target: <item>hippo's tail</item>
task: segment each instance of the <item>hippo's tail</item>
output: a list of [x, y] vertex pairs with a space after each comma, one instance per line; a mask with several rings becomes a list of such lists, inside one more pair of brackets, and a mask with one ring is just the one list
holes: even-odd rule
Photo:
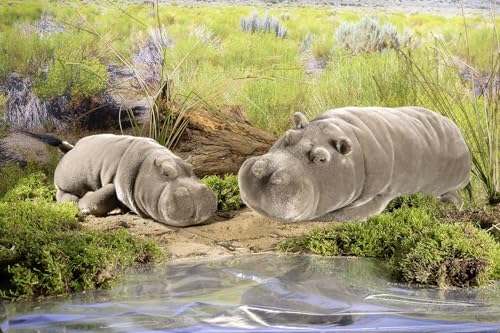
[[71, 150], [74, 146], [69, 143], [70, 142], [64, 141], [54, 136], [46, 134], [38, 134], [27, 131], [22, 132], [41, 141], [45, 143], [58, 148], [61, 152], [66, 153]]

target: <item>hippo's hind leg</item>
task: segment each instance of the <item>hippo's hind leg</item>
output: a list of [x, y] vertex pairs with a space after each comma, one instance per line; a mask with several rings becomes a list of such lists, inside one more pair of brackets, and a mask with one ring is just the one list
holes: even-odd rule
[[454, 190], [445, 193], [440, 196], [441, 201], [445, 202], [449, 202], [453, 203], [456, 207], [460, 209], [462, 207], [463, 203], [463, 201], [458, 192], [459, 191]]
[[336, 221], [340, 222], [345, 221], [351, 221], [355, 220], [362, 221], [366, 220], [370, 216], [378, 214], [382, 212], [389, 202], [389, 201], [393, 199], [393, 196], [383, 195], [378, 195], [369, 201], [359, 206], [353, 207], [348, 207], [348, 206], [321, 216], [315, 219], [315, 221]]
[[59, 189], [57, 189], [56, 194], [56, 200], [58, 201], [62, 201], [77, 202], [81, 199], [79, 197], [75, 195], [64, 191]]
[[88, 192], [82, 197], [78, 203], [78, 204], [83, 214], [91, 214], [95, 216], [104, 216], [111, 211], [119, 207], [119, 202], [117, 198], [114, 184], [109, 184], [104, 186], [98, 190], [92, 192]]

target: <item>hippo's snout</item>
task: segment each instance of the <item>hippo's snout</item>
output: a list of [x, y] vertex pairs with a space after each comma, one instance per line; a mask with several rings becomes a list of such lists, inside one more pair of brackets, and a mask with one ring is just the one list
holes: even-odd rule
[[180, 186], [176, 188], [166, 200], [166, 210], [164, 214], [171, 222], [170, 224], [178, 226], [187, 226], [201, 223], [213, 215], [217, 209], [217, 203], [216, 198], [212, 191], [207, 186], [200, 184], [186, 184], [190, 186]]
[[258, 157], [251, 158], [244, 162], [238, 173], [238, 178], [240, 189], [241, 198], [245, 204], [254, 210], [264, 215], [285, 221], [293, 221], [306, 218], [309, 214], [310, 207], [315, 208], [314, 200], [316, 200], [313, 189], [313, 184], [304, 171], [302, 163], [293, 156], [289, 155], [268, 153], [268, 154]]

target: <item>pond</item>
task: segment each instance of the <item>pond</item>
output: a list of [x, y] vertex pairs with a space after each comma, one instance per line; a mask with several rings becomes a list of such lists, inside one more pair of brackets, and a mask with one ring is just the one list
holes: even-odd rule
[[419, 288], [390, 282], [385, 264], [374, 260], [355, 258], [333, 258], [268, 254], [172, 262], [163, 267], [152, 270], [131, 273], [114, 289], [73, 295], [69, 298], [53, 298], [33, 303], [7, 303], [3, 305], [0, 326], [2, 332], [250, 332], [353, 332], [378, 330], [388, 332], [500, 332], [500, 284], [474, 289], [451, 289]]

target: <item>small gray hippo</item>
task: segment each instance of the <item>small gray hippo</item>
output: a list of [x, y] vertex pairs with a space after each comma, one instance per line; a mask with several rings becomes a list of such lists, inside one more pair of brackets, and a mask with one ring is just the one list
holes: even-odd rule
[[54, 183], [57, 190], [56, 197], [57, 201], [72, 201], [77, 202], [82, 212], [102, 216], [120, 206], [124, 206], [142, 217], [148, 217], [165, 224], [175, 226], [187, 226], [199, 224], [215, 213], [217, 204], [215, 196], [208, 187], [200, 183], [193, 172], [191, 164], [181, 159], [153, 139], [123, 135], [103, 134], [87, 136], [79, 140], [74, 147], [68, 143], [52, 136], [28, 133], [54, 146], [58, 146], [65, 154], [56, 167], [54, 178]]
[[289, 130], [271, 148], [267, 154], [246, 160], [239, 170], [238, 179], [243, 202], [258, 213], [279, 220], [289, 222], [313, 220], [328, 221], [363, 220], [372, 215], [381, 213], [389, 201], [399, 196], [420, 192], [458, 203], [462, 202], [457, 192], [469, 183], [471, 164], [471, 155], [458, 127], [449, 119], [427, 109], [419, 107], [386, 108], [382, 107], [346, 107], [327, 111], [309, 122], [302, 113], [295, 113], [294, 118], [295, 128]]

